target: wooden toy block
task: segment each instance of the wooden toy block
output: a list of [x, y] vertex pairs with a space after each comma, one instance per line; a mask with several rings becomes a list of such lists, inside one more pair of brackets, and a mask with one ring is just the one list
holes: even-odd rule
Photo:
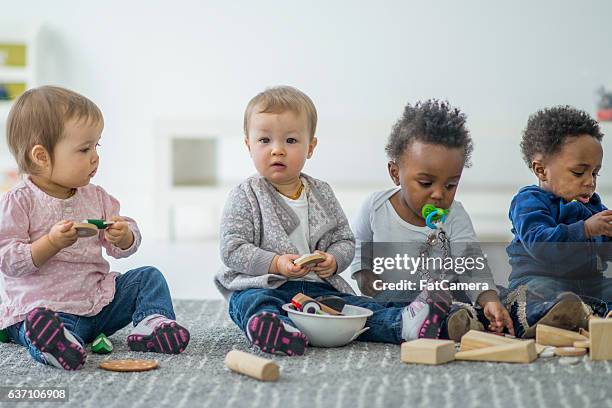
[[586, 348], [586, 349], [590, 348], [590, 341], [576, 341], [573, 343], [573, 347], [580, 348]]
[[546, 346], [536, 343], [535, 345], [537, 354], [539, 355], [545, 350], [551, 346]]
[[573, 356], [573, 357], [585, 355], [587, 351], [587, 349], [585, 348], [567, 347], [556, 347], [554, 351], [555, 355], [558, 356]]
[[612, 319], [592, 319], [589, 321], [590, 343], [590, 356], [592, 360], [612, 360]]
[[517, 363], [529, 363], [533, 361], [537, 358], [537, 354], [534, 340], [529, 340], [504, 344], [466, 351], [461, 351], [455, 354], [455, 360], [482, 361]]
[[461, 344], [460, 351], [466, 351], [505, 344], [510, 344], [518, 342], [521, 342], [521, 340], [510, 338], [503, 336], [470, 329], [461, 339]]
[[233, 371], [264, 381], [276, 381], [279, 377], [279, 367], [273, 360], [266, 359], [244, 352], [237, 350], [232, 350], [225, 356], [225, 365]]
[[588, 338], [576, 332], [540, 324], [538, 324], [536, 328], [536, 340], [537, 344], [560, 347], [572, 347], [575, 340], [576, 341], [586, 341]]
[[437, 365], [446, 363], [455, 359], [455, 342], [448, 340], [420, 339], [402, 343], [401, 348], [401, 354], [400, 358], [402, 362], [409, 363]]

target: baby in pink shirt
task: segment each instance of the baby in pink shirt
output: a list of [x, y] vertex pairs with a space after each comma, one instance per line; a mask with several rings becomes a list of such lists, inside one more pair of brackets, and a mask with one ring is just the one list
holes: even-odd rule
[[[109, 265], [102, 255], [102, 247], [114, 258], [128, 257], [136, 251], [142, 239], [134, 219], [119, 216], [120, 206], [118, 201], [103, 189], [90, 183], [99, 166], [98, 146], [103, 126], [103, 117], [97, 106], [84, 96], [62, 88], [45, 86], [27, 91], [15, 101], [8, 118], [7, 129], [7, 142], [20, 170], [27, 177], [0, 199], [0, 329], [6, 329], [11, 340], [27, 347], [34, 360], [69, 370], [81, 369], [85, 361], [84, 344], [93, 341], [100, 332], [108, 336], [132, 322], [134, 327], [127, 339], [130, 350], [176, 354], [182, 352], [189, 342], [189, 332], [176, 322], [169, 290], [163, 275], [155, 267], [142, 267], [120, 274], [110, 271]], [[112, 224], [92, 237], [79, 237], [74, 224], [85, 219], [111, 220]]]

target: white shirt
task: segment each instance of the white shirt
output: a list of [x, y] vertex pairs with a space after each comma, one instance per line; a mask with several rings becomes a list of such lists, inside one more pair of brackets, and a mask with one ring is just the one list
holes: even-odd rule
[[[309, 246], [309, 234], [310, 236], [308, 217], [308, 206], [306, 190], [303, 190], [299, 198], [295, 200], [293, 200], [279, 193], [279, 194], [288, 206], [293, 210], [300, 220], [299, 224], [295, 230], [290, 233], [289, 238], [299, 251], [298, 255], [302, 255], [311, 253]], [[299, 279], [289, 279], [292, 280], [303, 280], [319, 282], [325, 282], [314, 273], [315, 272], [311, 272]]]

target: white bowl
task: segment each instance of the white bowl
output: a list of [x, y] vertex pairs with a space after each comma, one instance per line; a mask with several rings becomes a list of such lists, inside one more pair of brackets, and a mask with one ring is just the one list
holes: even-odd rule
[[295, 309], [291, 303], [284, 304], [282, 308], [286, 311], [289, 317], [295, 324], [309, 339], [309, 345], [321, 347], [337, 347], [345, 345], [356, 339], [362, 333], [369, 329], [369, 327], [364, 327], [368, 317], [372, 315], [372, 311], [361, 307], [350, 305], [345, 305], [343, 311], [343, 316], [320, 315], [304, 313]]

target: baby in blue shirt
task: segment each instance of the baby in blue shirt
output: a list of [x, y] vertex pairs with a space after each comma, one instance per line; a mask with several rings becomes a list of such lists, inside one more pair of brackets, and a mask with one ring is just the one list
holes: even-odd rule
[[603, 273], [612, 257], [612, 210], [606, 209], [596, 191], [596, 183], [602, 163], [603, 153], [601, 142], [603, 136], [597, 122], [586, 113], [568, 106], [560, 106], [539, 111], [530, 117], [521, 144], [524, 160], [540, 181], [538, 185], [523, 187], [512, 200], [509, 215], [512, 222], [514, 238], [507, 250], [512, 268], [509, 280], [512, 292], [507, 301], [515, 306], [513, 316], [519, 322], [515, 326], [518, 335], [531, 338], [535, 333], [535, 326], [539, 323], [570, 329], [586, 327], [588, 316], [593, 312], [601, 314], [606, 313], [612, 299], [612, 279], [604, 277]]

